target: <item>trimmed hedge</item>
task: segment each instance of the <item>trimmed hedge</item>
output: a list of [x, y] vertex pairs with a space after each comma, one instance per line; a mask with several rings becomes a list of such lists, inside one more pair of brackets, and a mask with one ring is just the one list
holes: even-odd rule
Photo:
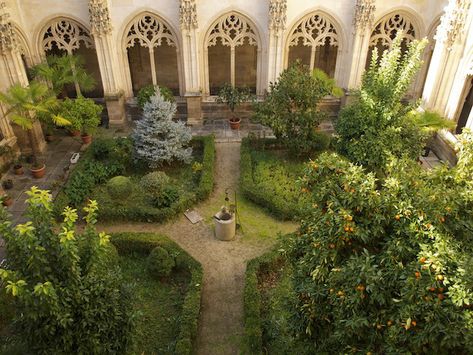
[[201, 175], [198, 187], [196, 191], [196, 195], [198, 200], [203, 200], [209, 197], [210, 193], [213, 191], [214, 183], [215, 144], [214, 135], [207, 136], [195, 137], [192, 139], [203, 143], [203, 147], [202, 170]]
[[[295, 218], [302, 209], [302, 196], [300, 201], [296, 202], [293, 201], [294, 196], [289, 195], [294, 194], [297, 188], [295, 176], [293, 186], [287, 186], [288, 177], [280, 175], [286, 173], [283, 169], [286, 169], [283, 161], [274, 169], [269, 169], [262, 164], [273, 164], [269, 162], [260, 161], [261, 169], [259, 171], [262, 175], [257, 175], [258, 162], [254, 158], [255, 153], [261, 152], [265, 150], [280, 149], [280, 145], [276, 139], [261, 139], [253, 140], [250, 138], [243, 138], [241, 146], [240, 177], [240, 190], [244, 197], [264, 208], [277, 217], [284, 220], [290, 220]], [[268, 177], [264, 175], [264, 172], [275, 175], [280, 174], [279, 178], [287, 180], [278, 181], [278, 177]], [[287, 192], [288, 187], [294, 189], [294, 192]], [[257, 183], [256, 179], [261, 179]], [[278, 195], [278, 189], [280, 190]]]
[[270, 270], [284, 258], [276, 248], [275, 249], [257, 258], [253, 259], [248, 262], [245, 277], [244, 300], [244, 339], [241, 351], [244, 354], [263, 354], [262, 328], [263, 324], [261, 317], [261, 294], [259, 290], [259, 282], [258, 275], [264, 270]]
[[189, 271], [191, 275], [187, 292], [184, 300], [180, 317], [180, 327], [179, 334], [176, 341], [175, 354], [182, 355], [187, 355], [192, 354], [194, 341], [197, 333], [198, 324], [198, 320], [200, 312], [201, 292], [203, 273], [201, 264], [194, 259], [174, 242], [168, 238], [159, 234], [147, 233], [119, 233], [111, 235], [111, 241], [120, 255], [129, 255], [135, 253], [146, 256], [155, 248], [159, 246], [168, 251], [170, 255], [174, 255], [176, 259], [176, 267]]

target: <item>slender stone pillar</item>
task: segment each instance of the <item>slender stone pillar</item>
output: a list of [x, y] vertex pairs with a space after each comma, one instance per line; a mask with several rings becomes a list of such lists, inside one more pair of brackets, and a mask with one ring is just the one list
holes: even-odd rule
[[[0, 73], [0, 77], [5, 78], [6, 87], [0, 89], [7, 90], [10, 86], [18, 83], [24, 86], [29, 84], [24, 64], [21, 57], [20, 44], [19, 40], [13, 26], [9, 20], [10, 16], [6, 5], [3, 1], [0, 5], [0, 54], [1, 58]], [[7, 108], [3, 107], [1, 111], [0, 124], [1, 131], [8, 144], [13, 147], [17, 142], [24, 154], [32, 151], [29, 140], [26, 133], [19, 127], [15, 125], [11, 125], [8, 119], [5, 115]], [[39, 122], [35, 122], [32, 129], [35, 138], [33, 144], [35, 144], [37, 152], [43, 152], [46, 145], [41, 126]]]
[[468, 13], [470, 6], [470, 0], [450, 0], [436, 33], [436, 42], [422, 95], [423, 101], [426, 108], [442, 112], [446, 112], [446, 108], [455, 78], [457, 69], [462, 59], [464, 48], [464, 38], [463, 33], [465, 25], [465, 19]]
[[184, 73], [185, 91], [184, 95], [187, 102], [187, 123], [193, 125], [198, 125], [202, 124], [201, 91], [201, 81], [199, 67], [198, 23], [197, 18], [197, 10], [195, 0], [180, 0], [180, 21], [182, 45], [182, 57]]
[[91, 28], [91, 32], [93, 36], [104, 90], [105, 99], [110, 125], [115, 126], [124, 124], [126, 119], [124, 94], [121, 88], [119, 63], [118, 62], [117, 49], [112, 37], [112, 28], [109, 9], [108, 0], [89, 0], [89, 13]]
[[349, 75], [347, 87], [350, 89], [358, 88], [361, 84], [362, 76], [364, 72], [369, 48], [369, 44], [371, 33], [371, 29], [374, 18], [374, 13], [376, 9], [375, 0], [357, 0], [355, 7], [353, 22], [353, 29], [351, 53], [351, 57]]
[[287, 0], [270, 0], [269, 5], [269, 37], [268, 60], [268, 74], [267, 76], [268, 80], [267, 84], [268, 88], [270, 83], [276, 81], [284, 68], [284, 44], [283, 39], [287, 15]]

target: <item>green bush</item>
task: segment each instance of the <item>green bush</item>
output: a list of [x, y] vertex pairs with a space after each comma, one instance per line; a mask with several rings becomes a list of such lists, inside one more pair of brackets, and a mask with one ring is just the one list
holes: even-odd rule
[[175, 102], [174, 96], [172, 92], [169, 88], [162, 86], [160, 87], [152, 85], [147, 85], [140, 89], [137, 95], [138, 106], [143, 110], [144, 106], [156, 92], [156, 88], [159, 88], [161, 94], [164, 98], [167, 101], [171, 102]]
[[472, 254], [471, 233], [472, 218], [471, 189], [473, 174], [473, 135], [460, 136], [459, 162], [456, 168], [425, 171], [416, 163], [409, 160], [396, 160], [389, 164], [385, 179], [377, 180], [374, 173], [347, 161], [336, 154], [323, 154], [315, 161], [307, 164], [303, 179], [304, 187], [312, 201], [308, 204], [298, 232], [293, 238], [288, 238], [284, 247], [294, 270], [292, 281], [296, 294], [292, 320], [294, 336], [306, 339], [323, 352], [423, 353], [471, 353], [473, 348], [471, 303], [473, 299], [473, 291], [467, 275]]
[[204, 136], [202, 137], [194, 137], [193, 139], [198, 142], [203, 142], [203, 148], [202, 171], [200, 178], [200, 181], [196, 190], [196, 196], [199, 201], [203, 200], [209, 197], [210, 193], [213, 191], [214, 183], [214, 175], [215, 153], [215, 143], [214, 136]]
[[175, 261], [174, 257], [170, 255], [168, 251], [162, 247], [158, 246], [153, 249], [150, 253], [147, 258], [147, 269], [153, 276], [158, 277], [168, 277], [171, 273], [175, 265]]
[[253, 141], [249, 139], [243, 139], [241, 147], [240, 174], [240, 190], [245, 197], [263, 207], [279, 218], [284, 219], [293, 219], [302, 212], [304, 201], [304, 196], [300, 193], [300, 189], [295, 181], [302, 172], [302, 164], [297, 164], [272, 156], [267, 152], [272, 150], [266, 147], [270, 147], [277, 144], [277, 140], [259, 140]]
[[337, 145], [338, 151], [356, 164], [360, 164], [373, 171], [383, 171], [392, 156], [399, 158], [407, 157], [414, 160], [419, 157], [430, 135], [428, 131], [419, 126], [420, 122], [415, 119], [420, 115], [413, 115], [419, 105], [419, 101], [407, 102], [405, 97], [422, 63], [423, 52], [428, 40], [412, 41], [405, 54], [403, 49], [404, 43], [404, 36], [397, 36], [390, 50], [384, 52], [381, 59], [375, 49], [370, 67], [365, 73], [360, 91], [357, 93], [355, 101], [341, 110], [335, 128], [337, 135]]
[[312, 150], [315, 152], [323, 152], [329, 149], [329, 148], [331, 144], [331, 135], [327, 133], [320, 131], [315, 131], [313, 137], [312, 146]]
[[315, 150], [313, 145], [317, 140], [316, 127], [327, 117], [326, 113], [318, 109], [319, 102], [327, 95], [339, 95], [341, 90], [335, 86], [335, 81], [327, 76], [323, 71], [316, 69], [312, 71], [301, 63], [297, 62], [281, 73], [276, 83], [271, 83], [269, 92], [264, 101], [256, 104], [254, 120], [271, 128], [276, 136], [290, 151], [294, 156], [308, 156]]
[[172, 185], [171, 180], [164, 172], [160, 171], [155, 171], [143, 176], [140, 181], [140, 185], [142, 189], [146, 192], [147, 198], [149, 199], [153, 206], [158, 208], [169, 207], [179, 198], [179, 192], [176, 187]]
[[121, 176], [115, 176], [108, 181], [106, 185], [109, 195], [114, 199], [120, 200], [127, 199], [132, 191], [133, 187], [132, 183], [129, 177]]
[[199, 313], [200, 314], [201, 293], [203, 274], [201, 265], [175, 243], [168, 238], [162, 235], [147, 233], [121, 233], [112, 235], [111, 240], [118, 250], [119, 254], [126, 255], [137, 253], [144, 256], [149, 255], [154, 248], [160, 247], [166, 250], [169, 254], [175, 257], [177, 268], [184, 269], [191, 273], [191, 277], [180, 315], [180, 330], [176, 342], [175, 353], [181, 355], [189, 355], [193, 353], [194, 347], [193, 345], [197, 334]]
[[130, 333], [133, 326], [129, 295], [122, 282], [120, 270], [109, 248], [109, 237], [104, 233], [97, 233], [94, 226], [96, 219], [97, 204], [92, 200], [84, 210], [85, 227], [82, 233], [76, 233], [77, 212], [69, 207], [63, 211], [64, 221], [60, 226], [54, 225], [51, 204], [51, 197], [48, 192], [33, 187], [29, 192], [27, 216], [32, 220], [25, 224], [26, 228], [17, 228], [11, 223], [9, 214], [4, 208], [0, 208], [0, 233], [5, 240], [8, 259], [8, 269], [0, 269], [0, 278], [4, 287], [0, 291], [11, 295], [14, 303], [15, 315], [14, 325], [16, 332], [29, 347], [28, 353], [50, 354], [61, 353], [125, 353], [130, 342]]
[[55, 198], [54, 206], [55, 216], [59, 217], [61, 213], [66, 206], [70, 206], [74, 208], [80, 208], [89, 196], [90, 197], [96, 185], [104, 183], [113, 176], [124, 174], [130, 164], [131, 150], [131, 142], [128, 138], [108, 139], [98, 138], [92, 143], [90, 148], [85, 152], [80, 160], [74, 167], [62, 189]]

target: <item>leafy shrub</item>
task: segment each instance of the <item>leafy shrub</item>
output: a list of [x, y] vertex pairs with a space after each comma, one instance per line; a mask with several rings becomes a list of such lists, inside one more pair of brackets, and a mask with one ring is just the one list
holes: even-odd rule
[[56, 197], [54, 205], [55, 216], [59, 216], [66, 206], [70, 206], [74, 208], [79, 208], [91, 194], [94, 188], [98, 184], [104, 183], [109, 179], [114, 176], [123, 174], [130, 161], [131, 149], [131, 141], [125, 138], [123, 139], [97, 139], [94, 141], [71, 173], [68, 180]]
[[124, 353], [129, 345], [132, 322], [129, 297], [122, 283], [120, 271], [110, 250], [109, 237], [104, 233], [97, 233], [94, 227], [96, 220], [97, 204], [92, 200], [84, 210], [86, 226], [82, 234], [75, 233], [75, 223], [78, 218], [76, 211], [68, 207], [63, 211], [64, 221], [59, 229], [53, 223], [51, 196], [46, 192], [33, 187], [29, 192], [27, 216], [32, 220], [24, 225], [13, 226], [5, 209], [0, 209], [0, 232], [5, 240], [8, 260], [8, 269], [0, 269], [0, 276], [5, 286], [1, 291], [5, 291], [12, 296], [16, 310], [14, 324], [18, 333], [29, 347], [28, 353]]
[[129, 196], [132, 191], [133, 187], [130, 178], [123, 176], [117, 176], [110, 179], [107, 183], [107, 189], [110, 196], [114, 199], [125, 199]]
[[323, 152], [328, 150], [331, 144], [331, 136], [327, 133], [319, 131], [315, 131], [313, 136], [312, 149], [315, 152]]
[[395, 40], [391, 49], [384, 52], [381, 59], [375, 49], [369, 70], [365, 73], [360, 91], [354, 103], [343, 108], [340, 113], [335, 127], [338, 138], [337, 145], [338, 151], [355, 163], [360, 164], [373, 171], [382, 172], [392, 157], [405, 158], [416, 160], [420, 155], [433, 131], [452, 126], [437, 114], [430, 112], [418, 112], [419, 102], [406, 102], [405, 97], [414, 78], [422, 63], [421, 59], [427, 40], [410, 42], [404, 55], [402, 48], [404, 39], [401, 34]]
[[112, 235], [111, 241], [116, 247], [119, 253], [126, 255], [136, 253], [143, 255], [148, 255], [152, 250], [158, 246], [167, 250], [170, 255], [176, 255], [176, 261], [179, 260], [178, 267], [187, 269], [191, 274], [191, 278], [182, 308], [180, 316], [180, 330], [176, 342], [175, 353], [181, 355], [188, 355], [192, 354], [194, 341], [197, 334], [199, 313], [200, 315], [201, 293], [203, 274], [201, 265], [175, 243], [166, 237], [154, 234], [138, 233], [123, 233]]
[[149, 272], [157, 277], [169, 277], [173, 268], [175, 267], [175, 261], [173, 257], [169, 253], [167, 250], [159, 246], [153, 249], [148, 256], [147, 261], [147, 267]]
[[161, 166], [165, 163], [170, 163], [176, 160], [186, 163], [190, 162], [192, 152], [191, 148], [187, 147], [192, 137], [190, 129], [186, 127], [183, 122], [177, 122], [173, 121], [173, 117], [176, 111], [176, 104], [167, 101], [157, 92], [144, 106], [144, 116], [141, 120], [137, 121], [132, 136], [134, 144], [134, 150], [136, 159], [146, 162], [150, 168], [154, 169]]
[[473, 171], [472, 136], [467, 133], [460, 139], [459, 164], [452, 169], [443, 168], [426, 173], [416, 163], [406, 160], [395, 160], [387, 167], [385, 180], [379, 181], [362, 167], [345, 161], [335, 154], [322, 154], [319, 159], [307, 165], [303, 179], [304, 189], [313, 201], [308, 206], [297, 235], [290, 239], [285, 247], [294, 269], [293, 284], [297, 294], [292, 323], [295, 335], [310, 340], [320, 352], [433, 353], [471, 353], [473, 349], [471, 326], [473, 290], [464, 273], [472, 254], [470, 226], [472, 209], [470, 197], [465, 197], [471, 190]]
[[154, 206], [159, 208], [162, 207], [170, 207], [179, 197], [179, 193], [176, 187], [171, 185], [171, 179], [163, 172], [159, 171], [157, 172], [153, 172], [146, 175], [141, 178], [140, 183], [142, 188], [146, 193], [149, 199]]
[[329, 78], [324, 72], [317, 69], [312, 72], [306, 67], [298, 62], [282, 72], [277, 82], [271, 84], [269, 93], [265, 101], [256, 104], [254, 119], [272, 129], [276, 137], [286, 145], [294, 155], [308, 155], [316, 149], [312, 144], [317, 141], [316, 127], [327, 117], [325, 113], [319, 110], [317, 106], [321, 99], [329, 94], [340, 95], [340, 89], [336, 88], [334, 80]]
[[104, 110], [102, 106], [98, 105], [91, 99], [86, 98], [79, 96], [75, 99], [66, 98], [61, 104], [60, 114], [72, 123], [71, 124], [70, 129], [80, 130], [84, 133], [90, 134], [94, 133], [100, 123], [100, 113]]
[[163, 96], [164, 100], [165, 100], [172, 103], [176, 101], [175, 100], [172, 92], [169, 88], [162, 86], [147, 85], [140, 89], [137, 95], [137, 99], [138, 105], [141, 109], [143, 109], [146, 103], [150, 102], [150, 98], [155, 95], [157, 89], [159, 89], [160, 94]]
[[95, 189], [93, 197], [100, 202], [101, 208], [99, 216], [101, 220], [115, 220], [134, 221], [157, 222], [161, 223], [169, 219], [174, 217], [179, 213], [184, 211], [196, 202], [207, 198], [212, 191], [213, 187], [215, 152], [214, 140], [213, 136], [208, 136], [204, 137], [194, 137], [194, 144], [203, 146], [203, 155], [202, 160], [203, 168], [195, 187], [189, 189], [177, 188], [178, 198], [174, 192], [177, 189], [175, 183], [170, 185], [171, 198], [167, 201], [174, 201], [167, 207], [156, 207], [150, 200], [147, 188], [141, 188], [141, 184], [137, 177], [132, 177], [133, 185], [133, 190], [128, 199], [123, 203], [119, 203], [115, 200], [111, 199], [106, 190], [100, 186]]

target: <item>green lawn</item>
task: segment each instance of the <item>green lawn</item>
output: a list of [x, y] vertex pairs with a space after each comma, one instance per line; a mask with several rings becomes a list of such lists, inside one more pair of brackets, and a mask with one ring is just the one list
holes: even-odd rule
[[179, 333], [179, 317], [190, 278], [189, 274], [185, 272], [175, 272], [168, 281], [161, 281], [151, 276], [146, 269], [146, 257], [135, 255], [128, 256], [120, 256], [119, 260], [125, 282], [132, 289], [134, 310], [138, 312], [134, 332], [134, 341], [133, 352], [137, 354], [173, 354], [177, 337]]
[[283, 219], [293, 219], [299, 215], [303, 209], [304, 199], [297, 181], [302, 176], [305, 160], [297, 159], [289, 156], [286, 150], [278, 146], [277, 141], [268, 139], [261, 142], [256, 142], [249, 140], [242, 141], [241, 156], [241, 191], [245, 197], [267, 210], [277, 217]]

